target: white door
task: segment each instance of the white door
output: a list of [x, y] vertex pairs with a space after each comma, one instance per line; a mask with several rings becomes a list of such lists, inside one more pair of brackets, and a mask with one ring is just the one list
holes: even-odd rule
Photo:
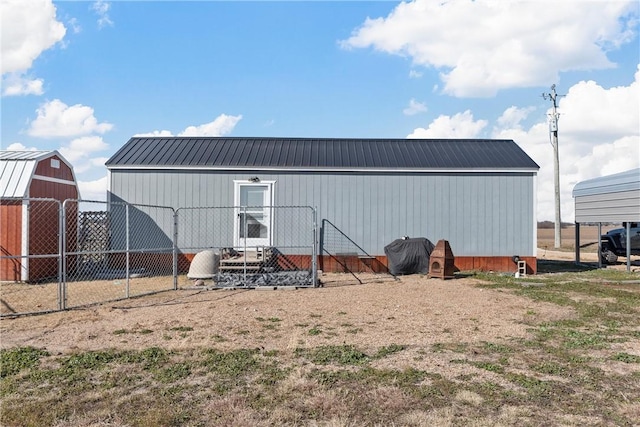
[[235, 181], [235, 201], [236, 211], [234, 229], [234, 237], [235, 246], [239, 249], [247, 248], [247, 250], [261, 246], [271, 246], [272, 226], [272, 182], [243, 182]]

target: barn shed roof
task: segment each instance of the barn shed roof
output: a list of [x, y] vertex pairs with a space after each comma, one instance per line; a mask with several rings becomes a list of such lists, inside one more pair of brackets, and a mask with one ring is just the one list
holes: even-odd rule
[[504, 170], [537, 171], [539, 166], [512, 140], [464, 139], [373, 139], [221, 137], [133, 137], [105, 163], [108, 169], [151, 168], [181, 168], [233, 170], [237, 169], [328, 170], [379, 170], [383, 171], [440, 170]]
[[62, 156], [56, 151], [36, 151], [38, 150], [25, 151], [0, 150], [0, 197], [7, 198], [11, 198], [16, 197], [21, 198], [28, 195], [29, 186], [39, 161], [55, 156], [66, 162]]

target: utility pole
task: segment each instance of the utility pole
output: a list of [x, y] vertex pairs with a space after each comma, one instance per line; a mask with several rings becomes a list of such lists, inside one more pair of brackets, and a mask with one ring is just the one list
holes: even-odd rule
[[558, 145], [558, 123], [559, 115], [557, 112], [557, 96], [555, 88], [555, 83], [551, 87], [551, 92], [547, 94], [543, 93], [542, 96], [544, 100], [551, 99], [553, 108], [551, 115], [550, 113], [549, 125], [551, 144], [554, 150], [554, 176], [555, 198], [555, 233], [554, 248], [557, 249], [561, 247], [561, 219], [560, 196], [559, 162]]

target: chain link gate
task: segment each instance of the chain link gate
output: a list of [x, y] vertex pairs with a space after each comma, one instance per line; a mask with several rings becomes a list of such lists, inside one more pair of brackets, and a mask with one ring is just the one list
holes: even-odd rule
[[[2, 199], [0, 225], [2, 236], [0, 306], [0, 317], [56, 311], [169, 290], [178, 289], [178, 278], [187, 286], [195, 285], [197, 281], [215, 288], [296, 287], [317, 287], [317, 234], [316, 211], [309, 206], [261, 206], [262, 216], [252, 207], [171, 208], [167, 207], [96, 201], [41, 199]], [[214, 254], [216, 272], [199, 272], [197, 262], [202, 252]]]
[[1, 238], [0, 269], [0, 316], [28, 313], [39, 313], [60, 310], [62, 246], [61, 202], [55, 199], [45, 198], [3, 198], [0, 202], [0, 232]]
[[177, 243], [179, 271], [186, 274], [193, 284], [221, 288], [290, 287], [317, 287], [317, 271], [316, 212], [312, 207], [304, 206], [237, 206], [224, 207], [181, 208], [177, 210]]
[[175, 216], [172, 208], [167, 207], [111, 202], [68, 200], [63, 203], [66, 224], [75, 229], [75, 233], [67, 233], [63, 242], [64, 252], [63, 262], [64, 282], [64, 309], [95, 303], [132, 297], [176, 288], [175, 262], [173, 241]]

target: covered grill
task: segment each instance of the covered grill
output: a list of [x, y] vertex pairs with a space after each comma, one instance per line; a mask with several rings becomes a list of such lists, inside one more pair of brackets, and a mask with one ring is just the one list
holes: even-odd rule
[[388, 261], [389, 272], [393, 275], [420, 274], [428, 274], [430, 255], [434, 248], [434, 244], [425, 238], [404, 238], [395, 240], [384, 248]]

